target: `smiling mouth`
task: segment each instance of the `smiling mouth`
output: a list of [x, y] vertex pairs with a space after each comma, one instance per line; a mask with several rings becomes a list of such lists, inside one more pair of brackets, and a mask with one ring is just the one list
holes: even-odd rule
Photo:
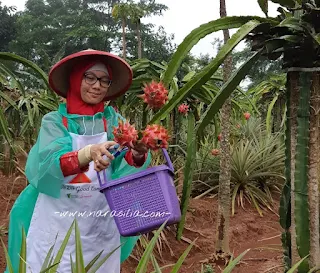
[[98, 93], [88, 92], [90, 95], [97, 96], [101, 96], [102, 93]]

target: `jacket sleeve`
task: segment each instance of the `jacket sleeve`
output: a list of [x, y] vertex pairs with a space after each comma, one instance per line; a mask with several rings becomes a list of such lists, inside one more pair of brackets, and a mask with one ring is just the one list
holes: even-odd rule
[[62, 171], [60, 157], [66, 154], [72, 152], [72, 141], [71, 137], [61, 121], [61, 115], [57, 112], [50, 112], [43, 117], [37, 140], [35, 144], [30, 151], [26, 164], [26, 175], [30, 184], [37, 188], [39, 192], [49, 195], [56, 198], [60, 198], [60, 189], [64, 179], [65, 175]]
[[88, 171], [89, 169], [89, 164], [81, 168], [79, 167], [80, 163], [78, 157], [78, 151], [74, 151], [65, 154], [60, 157], [60, 164], [62, 172], [65, 177], [67, 176], [76, 174]]

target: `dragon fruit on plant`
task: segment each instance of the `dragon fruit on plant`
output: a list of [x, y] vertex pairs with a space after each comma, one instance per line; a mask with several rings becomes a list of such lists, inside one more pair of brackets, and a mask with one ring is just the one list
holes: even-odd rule
[[141, 142], [145, 144], [149, 149], [153, 150], [157, 150], [160, 148], [167, 148], [168, 146], [169, 136], [167, 131], [163, 126], [155, 124], [151, 125], [147, 125], [146, 129], [142, 132], [142, 137]]
[[166, 102], [168, 99], [168, 91], [165, 87], [161, 82], [158, 83], [154, 81], [150, 82], [152, 83], [146, 84], [145, 84], [143, 89], [144, 93], [145, 94], [138, 96], [143, 99], [145, 103], [147, 103], [150, 108], [157, 109], [161, 108]]
[[186, 115], [187, 115], [187, 114], [189, 110], [189, 105], [185, 103], [180, 105], [179, 104], [178, 110], [181, 114]]
[[131, 124], [127, 121], [125, 122], [121, 121], [120, 120], [118, 126], [113, 128], [114, 140], [116, 142], [120, 145], [129, 147], [133, 145], [133, 143], [137, 141], [138, 139], [138, 132], [135, 128], [134, 125], [129, 125]]
[[250, 117], [251, 116], [249, 112], [245, 112], [244, 115], [244, 116], [247, 121]]
[[218, 156], [220, 154], [220, 150], [218, 149], [213, 149], [211, 152], [212, 155], [214, 156]]

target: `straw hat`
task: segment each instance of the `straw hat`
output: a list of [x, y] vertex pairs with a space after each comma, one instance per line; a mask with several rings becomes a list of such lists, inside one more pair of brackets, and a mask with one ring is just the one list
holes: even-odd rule
[[49, 73], [49, 83], [52, 89], [59, 95], [66, 98], [69, 87], [69, 77], [73, 67], [87, 59], [96, 59], [100, 61], [109, 65], [111, 69], [112, 75], [112, 82], [108, 90], [107, 96], [105, 98], [106, 101], [115, 99], [126, 92], [129, 88], [132, 82], [133, 73], [128, 63], [119, 57], [108, 52], [88, 49], [70, 55], [64, 58], [54, 65], [51, 69]]

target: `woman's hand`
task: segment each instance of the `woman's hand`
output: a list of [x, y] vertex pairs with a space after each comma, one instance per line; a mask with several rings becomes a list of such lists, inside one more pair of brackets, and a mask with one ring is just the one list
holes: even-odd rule
[[[94, 169], [99, 172], [100, 171], [106, 169], [110, 164], [114, 157], [108, 150], [110, 148], [115, 145], [117, 145], [117, 143], [113, 141], [106, 141], [106, 142], [99, 144], [95, 144], [91, 146], [90, 153], [91, 157], [94, 162]], [[108, 160], [103, 159], [104, 154], [105, 155], [110, 159]]]
[[135, 162], [143, 162], [141, 161], [145, 159], [144, 158], [145, 155], [148, 151], [148, 149], [146, 145], [140, 142], [138, 142], [131, 146], [132, 155]]

